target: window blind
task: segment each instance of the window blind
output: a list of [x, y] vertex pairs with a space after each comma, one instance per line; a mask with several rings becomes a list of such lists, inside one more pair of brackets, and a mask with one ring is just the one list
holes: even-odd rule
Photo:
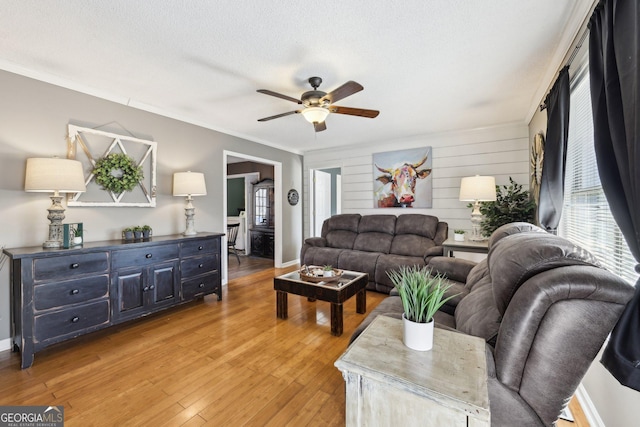
[[567, 158], [563, 212], [559, 229], [559, 234], [593, 253], [606, 268], [634, 285], [639, 275], [634, 270], [635, 263], [624, 238], [613, 218], [599, 179], [596, 161], [593, 138], [593, 120], [592, 116], [588, 69], [585, 65], [572, 81], [569, 129], [567, 149]]

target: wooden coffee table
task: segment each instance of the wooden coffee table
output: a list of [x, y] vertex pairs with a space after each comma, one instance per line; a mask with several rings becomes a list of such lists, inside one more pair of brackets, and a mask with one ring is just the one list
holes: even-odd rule
[[287, 319], [288, 315], [288, 293], [307, 297], [311, 301], [319, 300], [331, 303], [331, 334], [339, 337], [343, 332], [343, 302], [356, 294], [356, 312], [362, 314], [366, 312], [366, 285], [368, 281], [368, 274], [364, 273], [345, 270], [340, 279], [335, 282], [322, 282], [316, 283], [303, 280], [297, 271], [274, 278], [274, 287], [277, 299], [276, 305], [278, 318]]

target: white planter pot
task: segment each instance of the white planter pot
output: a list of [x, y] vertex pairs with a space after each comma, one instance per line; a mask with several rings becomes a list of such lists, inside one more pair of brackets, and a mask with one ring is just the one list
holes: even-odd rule
[[403, 322], [403, 343], [409, 348], [420, 351], [427, 351], [432, 349], [433, 343], [433, 337], [434, 321], [427, 323], [418, 323], [410, 321], [406, 319], [403, 312], [402, 320]]
[[457, 241], [464, 241], [465, 239], [465, 234], [455, 234], [454, 232], [454, 240]]
[[323, 271], [323, 277], [332, 277], [334, 276], [334, 272], [332, 271]]
[[80, 237], [74, 237], [73, 239], [73, 243], [76, 245], [82, 244], [82, 237], [78, 236]]

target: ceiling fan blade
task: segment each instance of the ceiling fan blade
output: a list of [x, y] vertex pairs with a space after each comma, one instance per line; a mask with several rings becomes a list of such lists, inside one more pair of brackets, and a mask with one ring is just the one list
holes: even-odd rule
[[363, 86], [356, 82], [352, 81], [349, 81], [327, 94], [321, 99], [321, 102], [328, 100], [330, 104], [334, 103], [349, 96], [362, 90], [363, 90]]
[[315, 132], [318, 132], [323, 131], [327, 129], [326, 126], [325, 122], [324, 121], [322, 122], [315, 122], [313, 123], [314, 125]]
[[283, 99], [299, 104], [302, 104], [302, 101], [289, 96], [285, 95], [279, 93], [264, 89], [260, 89], [256, 91], [263, 94], [269, 95]]
[[366, 109], [335, 106], [332, 106], [328, 109], [333, 113], [351, 115], [369, 118], [374, 118], [379, 115], [379, 111]]
[[276, 115], [267, 117], [260, 119], [257, 120], [261, 122], [267, 121], [278, 118], [286, 116], [293, 114], [299, 113], [301, 111], [299, 110], [295, 110], [297, 111], [292, 111]]

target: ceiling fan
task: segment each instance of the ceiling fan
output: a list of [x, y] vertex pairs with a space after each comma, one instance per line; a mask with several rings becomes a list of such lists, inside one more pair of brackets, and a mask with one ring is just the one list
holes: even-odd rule
[[318, 132], [326, 130], [325, 118], [331, 113], [351, 115], [370, 118], [376, 118], [380, 111], [357, 108], [343, 107], [332, 104], [353, 94], [363, 90], [363, 86], [353, 81], [349, 81], [329, 93], [317, 90], [322, 82], [321, 77], [312, 77], [307, 80], [314, 90], [304, 92], [299, 100], [292, 97], [264, 89], [257, 90], [257, 92], [273, 96], [293, 102], [304, 106], [304, 108], [260, 119], [258, 121], [263, 122], [293, 114], [301, 113], [307, 121], [313, 124], [316, 132]]

